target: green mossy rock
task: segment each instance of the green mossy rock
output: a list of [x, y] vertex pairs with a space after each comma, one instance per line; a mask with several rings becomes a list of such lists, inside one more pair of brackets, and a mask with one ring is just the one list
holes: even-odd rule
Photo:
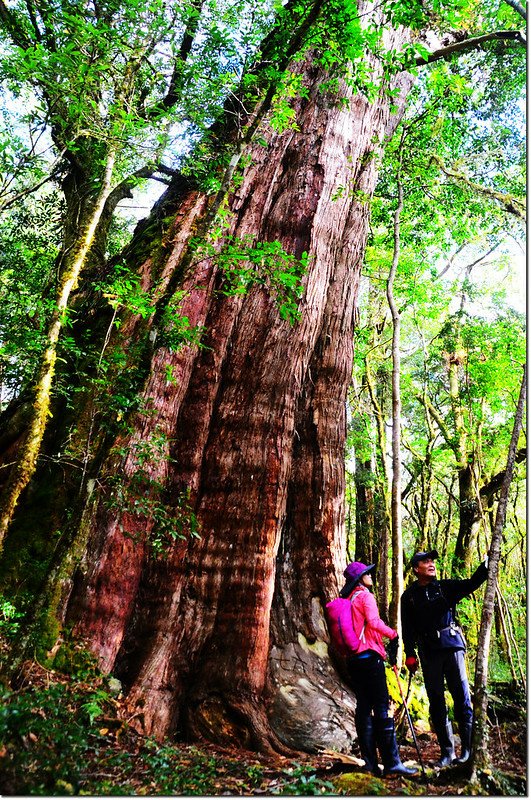
[[369, 773], [363, 772], [350, 772], [341, 775], [332, 781], [335, 787], [347, 796], [377, 796], [386, 794], [386, 786], [383, 780]]
[[335, 788], [344, 795], [357, 797], [370, 796], [425, 796], [426, 786], [420, 781], [415, 779], [409, 780], [395, 777], [379, 778], [369, 773], [363, 772], [350, 772], [341, 775], [332, 781]]

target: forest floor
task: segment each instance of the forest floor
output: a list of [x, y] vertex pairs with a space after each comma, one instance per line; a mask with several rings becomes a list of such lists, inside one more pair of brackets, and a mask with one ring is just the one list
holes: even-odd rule
[[[69, 678], [29, 661], [16, 687], [4, 685], [0, 710], [0, 793], [4, 796], [207, 796], [420, 796], [527, 796], [527, 735], [525, 700], [520, 707], [514, 696], [501, 701], [490, 719], [489, 752], [492, 769], [481, 777], [481, 785], [471, 786], [464, 766], [438, 770], [431, 766], [438, 757], [438, 749], [433, 734], [419, 731], [417, 737], [426, 772], [411, 779], [392, 777], [378, 778], [363, 772], [355, 758], [329, 752], [316, 755], [302, 754], [295, 759], [272, 758], [235, 748], [226, 749], [206, 744], [187, 745], [168, 741], [162, 745], [139, 735], [124, 719], [123, 701], [113, 691], [112, 682], [92, 674]], [[401, 757], [405, 763], [418, 765], [418, 757], [410, 735], [400, 743]]]

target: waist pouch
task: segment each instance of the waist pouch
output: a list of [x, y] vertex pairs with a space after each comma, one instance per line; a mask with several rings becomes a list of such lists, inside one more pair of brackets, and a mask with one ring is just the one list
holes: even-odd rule
[[466, 644], [460, 627], [453, 621], [450, 625], [438, 630], [431, 632], [424, 637], [424, 643], [430, 650], [439, 649], [461, 650], [466, 651]]

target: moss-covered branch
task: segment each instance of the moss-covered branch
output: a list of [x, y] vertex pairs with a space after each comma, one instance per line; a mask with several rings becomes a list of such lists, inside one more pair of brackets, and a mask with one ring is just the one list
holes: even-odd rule
[[438, 49], [426, 56], [420, 55], [416, 58], [415, 62], [419, 67], [451, 56], [457, 53], [465, 52], [482, 47], [486, 43], [494, 41], [515, 41], [525, 46], [526, 42], [522, 31], [518, 30], [501, 30], [474, 37], [466, 38], [462, 38]]
[[526, 219], [526, 207], [524, 201], [510, 194], [499, 192], [487, 186], [474, 182], [463, 173], [457, 171], [445, 166], [444, 161], [438, 155], [433, 155], [431, 160], [436, 163], [445, 175], [459, 183], [464, 184], [479, 194], [494, 200], [500, 204], [506, 212], [515, 216], [524, 223]]

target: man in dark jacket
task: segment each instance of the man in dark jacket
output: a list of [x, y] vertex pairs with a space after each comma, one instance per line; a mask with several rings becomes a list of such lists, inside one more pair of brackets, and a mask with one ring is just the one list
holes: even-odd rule
[[[415, 553], [410, 563], [417, 578], [402, 595], [401, 602], [402, 631], [407, 668], [413, 674], [419, 666], [415, 652], [417, 648], [422, 668], [424, 681], [428, 697], [431, 720], [441, 751], [441, 757], [436, 766], [445, 767], [453, 763], [464, 763], [469, 759], [471, 748], [473, 712], [466, 670], [465, 655], [466, 645], [461, 631], [456, 621], [455, 608], [459, 601], [473, 592], [487, 579], [487, 557], [469, 579], [449, 579], [437, 580], [434, 561], [438, 556], [437, 550]], [[452, 726], [448, 718], [444, 694], [445, 679], [454, 703], [454, 715], [457, 722], [461, 741], [461, 752], [459, 760], [455, 755]]]

